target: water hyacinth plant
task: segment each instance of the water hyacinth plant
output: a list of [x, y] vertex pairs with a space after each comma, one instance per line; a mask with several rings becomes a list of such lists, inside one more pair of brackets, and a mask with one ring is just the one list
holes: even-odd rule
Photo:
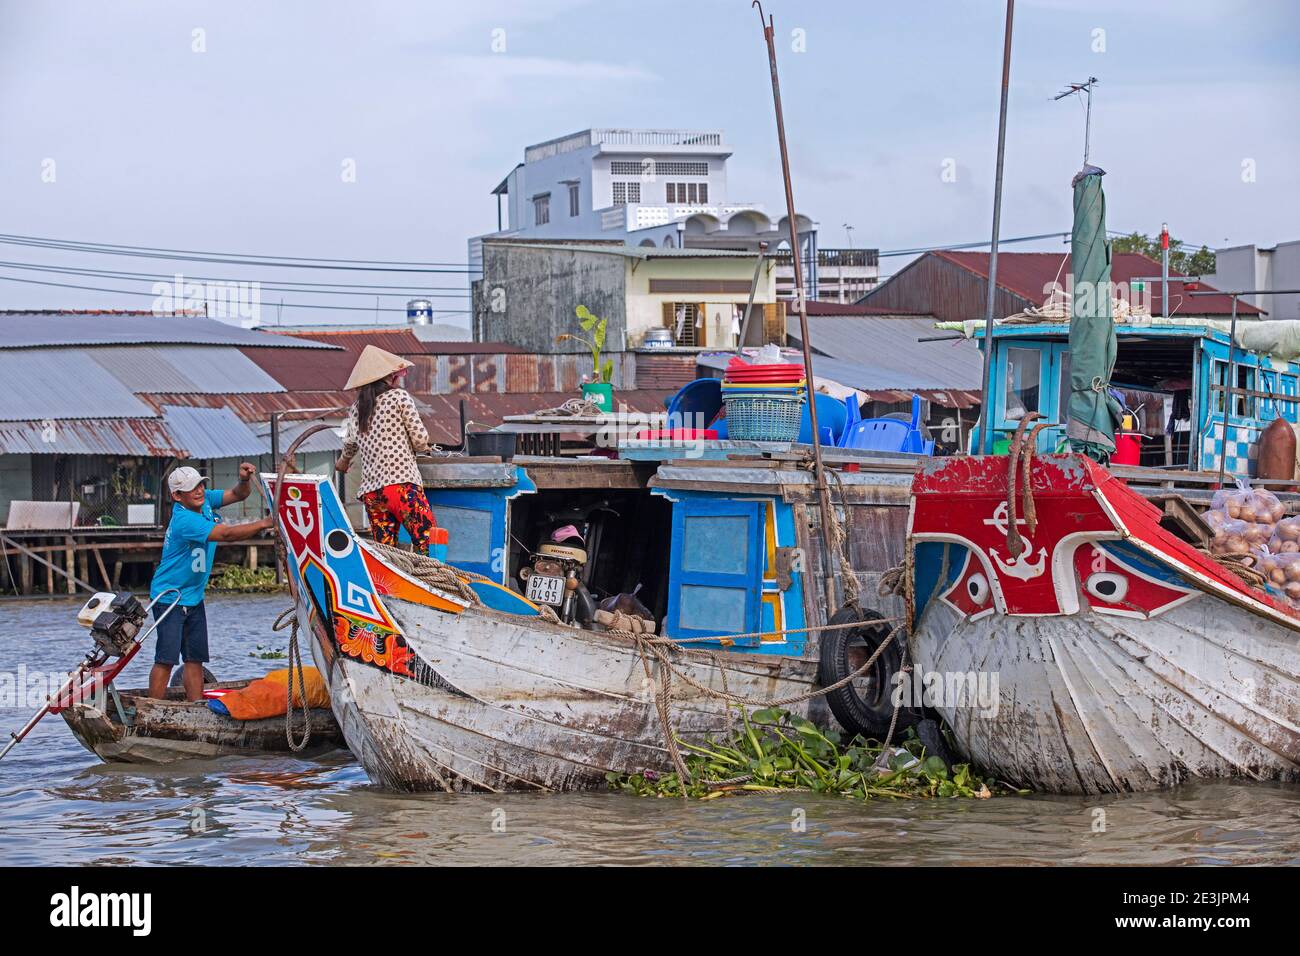
[[212, 592], [267, 593], [283, 590], [283, 585], [277, 583], [274, 568], [266, 566], [250, 569], [242, 565], [218, 564], [213, 567], [207, 588]]
[[[806, 791], [866, 799], [958, 797], [984, 799], [994, 795], [988, 783], [962, 763], [949, 770], [941, 758], [928, 754], [914, 733], [886, 754], [882, 742], [855, 737], [844, 744], [836, 731], [823, 731], [806, 719], [776, 707], [747, 714], [741, 709], [742, 724], [724, 741], [694, 744], [679, 740], [690, 779], [684, 795], [705, 800], [744, 793]], [[683, 796], [683, 786], [676, 773], [607, 774], [611, 789], [641, 796]]]

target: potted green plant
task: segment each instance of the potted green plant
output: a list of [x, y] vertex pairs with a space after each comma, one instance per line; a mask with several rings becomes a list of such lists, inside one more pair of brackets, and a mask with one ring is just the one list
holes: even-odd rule
[[593, 403], [603, 412], [613, 411], [613, 361], [606, 359], [602, 365], [601, 357], [606, 337], [607, 320], [599, 317], [582, 305], [575, 307], [575, 313], [584, 332], [590, 333], [590, 338], [584, 335], [567, 333], [558, 336], [557, 343], [572, 340], [583, 343], [591, 352], [593, 363], [593, 372], [584, 378], [582, 385], [583, 398]]

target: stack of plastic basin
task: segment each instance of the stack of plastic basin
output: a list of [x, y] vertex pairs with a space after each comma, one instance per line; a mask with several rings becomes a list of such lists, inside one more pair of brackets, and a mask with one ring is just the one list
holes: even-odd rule
[[766, 441], [795, 441], [799, 435], [807, 393], [805, 372], [802, 365], [786, 363], [756, 365], [734, 357], [725, 369], [722, 387], [722, 399], [725, 406], [729, 438], [737, 440]]

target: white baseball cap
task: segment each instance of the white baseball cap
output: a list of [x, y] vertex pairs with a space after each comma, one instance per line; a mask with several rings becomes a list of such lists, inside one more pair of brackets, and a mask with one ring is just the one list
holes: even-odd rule
[[182, 466], [172, 471], [168, 478], [168, 487], [170, 492], [190, 492], [198, 485], [209, 480], [195, 469], [188, 466]]

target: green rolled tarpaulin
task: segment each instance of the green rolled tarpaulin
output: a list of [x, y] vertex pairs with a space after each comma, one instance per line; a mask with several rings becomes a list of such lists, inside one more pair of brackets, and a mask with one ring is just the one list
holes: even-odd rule
[[1112, 317], [1111, 248], [1106, 238], [1104, 193], [1101, 182], [1104, 171], [1094, 166], [1086, 166], [1073, 179], [1074, 216], [1071, 251], [1073, 295], [1069, 340], [1070, 358], [1070, 392], [1066, 433], [1072, 450], [1105, 464], [1115, 449], [1115, 433], [1123, 408], [1110, 393], [1110, 381], [1116, 357], [1116, 339]]

